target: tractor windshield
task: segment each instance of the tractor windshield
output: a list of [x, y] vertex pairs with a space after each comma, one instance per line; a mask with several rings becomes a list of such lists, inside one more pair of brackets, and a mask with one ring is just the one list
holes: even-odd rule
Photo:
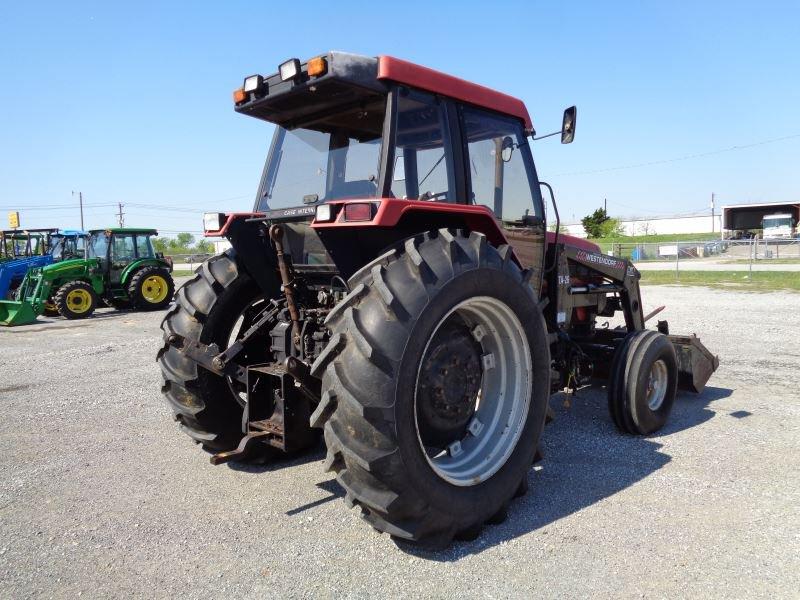
[[328, 201], [334, 199], [375, 197], [377, 193], [385, 106], [385, 98], [345, 110], [290, 130], [278, 126], [275, 134], [259, 192], [256, 210], [263, 211]]
[[102, 259], [106, 258], [108, 247], [108, 236], [103, 232], [99, 233], [94, 233], [91, 235], [87, 253], [89, 257], [101, 258]]

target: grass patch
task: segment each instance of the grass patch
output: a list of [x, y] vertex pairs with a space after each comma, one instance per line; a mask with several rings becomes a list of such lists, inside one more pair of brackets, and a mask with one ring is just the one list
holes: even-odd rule
[[[781, 264], [800, 264], [800, 257], [795, 258], [784, 258], [762, 259], [757, 259], [753, 261], [754, 265], [762, 264], [766, 265]], [[723, 261], [727, 264], [748, 264], [751, 259], [725, 259], [721, 256], [721, 261]]]
[[685, 234], [657, 234], [630, 236], [623, 236], [604, 238], [590, 239], [597, 243], [664, 243], [682, 241], [716, 241], [720, 239], [720, 233], [687, 233]]
[[753, 272], [750, 280], [747, 272], [739, 271], [680, 271], [678, 280], [674, 271], [641, 271], [641, 280], [642, 284], [661, 285], [669, 284], [688, 285], [698, 285], [728, 289], [759, 291], [787, 290], [800, 291], [800, 272], [773, 271], [769, 272]]
[[194, 271], [190, 270], [184, 270], [186, 269], [177, 270], [177, 269], [172, 272], [173, 277], [181, 277], [190, 276], [194, 275]]

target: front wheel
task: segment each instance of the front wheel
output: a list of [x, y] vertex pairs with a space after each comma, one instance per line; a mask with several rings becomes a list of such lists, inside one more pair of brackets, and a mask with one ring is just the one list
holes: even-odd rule
[[171, 302], [174, 292], [174, 282], [168, 270], [162, 267], [150, 266], [144, 266], [131, 277], [128, 287], [128, 294], [131, 305], [138, 310], [156, 310], [164, 308]]
[[675, 349], [667, 336], [653, 330], [644, 330], [630, 333], [617, 350], [613, 361], [608, 389], [609, 409], [614, 423], [621, 432], [637, 435], [647, 435], [661, 429], [668, 419], [676, 395], [678, 370]]
[[54, 296], [53, 303], [59, 314], [67, 319], [72, 320], [86, 318], [92, 315], [98, 304], [98, 297], [91, 285], [83, 281], [71, 281], [61, 286]]
[[543, 426], [549, 390], [550, 357], [545, 325], [534, 295], [511, 257], [510, 247], [493, 248], [480, 233], [465, 235], [442, 229], [434, 234], [408, 240], [402, 248], [382, 256], [350, 278], [351, 293], [333, 310], [327, 322], [332, 332], [331, 342], [314, 365], [313, 372], [322, 378], [323, 399], [312, 417], [312, 425], [323, 426], [328, 449], [327, 464], [346, 491], [348, 502], [360, 505], [364, 517], [374, 528], [404, 539], [437, 545], [447, 544], [455, 536], [472, 537], [484, 523], [503, 515], [510, 500], [525, 486]]

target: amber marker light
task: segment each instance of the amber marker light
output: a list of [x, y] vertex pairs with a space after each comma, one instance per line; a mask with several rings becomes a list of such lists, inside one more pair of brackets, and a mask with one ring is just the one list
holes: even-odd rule
[[242, 87], [233, 91], [233, 97], [235, 104], [239, 104], [247, 100], [247, 94]]
[[308, 61], [307, 66], [307, 71], [309, 76], [314, 77], [324, 75], [327, 71], [327, 60], [323, 57], [317, 57]]

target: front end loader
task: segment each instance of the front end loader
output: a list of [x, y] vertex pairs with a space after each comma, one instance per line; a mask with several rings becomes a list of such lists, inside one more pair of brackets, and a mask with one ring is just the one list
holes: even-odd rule
[[[589, 242], [547, 232], [545, 201], [531, 151], [535, 130], [525, 105], [516, 98], [393, 57], [365, 57], [332, 51], [305, 62], [289, 59], [271, 76], [251, 75], [234, 94], [235, 111], [277, 125], [251, 214], [205, 214], [206, 235], [227, 238], [233, 248], [205, 262], [181, 289], [162, 323], [164, 342], [158, 353], [164, 394], [182, 431], [211, 452], [213, 464], [273, 453], [299, 452], [315, 444], [321, 429], [327, 449], [326, 466], [371, 526], [398, 539], [438, 546], [477, 536], [483, 524], [503, 521], [511, 499], [525, 492], [554, 390], [605, 382], [613, 421], [624, 433], [648, 435], [665, 423], [680, 384], [700, 391], [718, 363], [696, 338], [669, 336], [666, 322], [646, 330], [636, 269], [627, 261], [606, 257]], [[566, 110], [560, 133], [564, 144], [573, 141], [575, 107]], [[624, 325], [605, 327], [601, 321], [622, 312]]]

